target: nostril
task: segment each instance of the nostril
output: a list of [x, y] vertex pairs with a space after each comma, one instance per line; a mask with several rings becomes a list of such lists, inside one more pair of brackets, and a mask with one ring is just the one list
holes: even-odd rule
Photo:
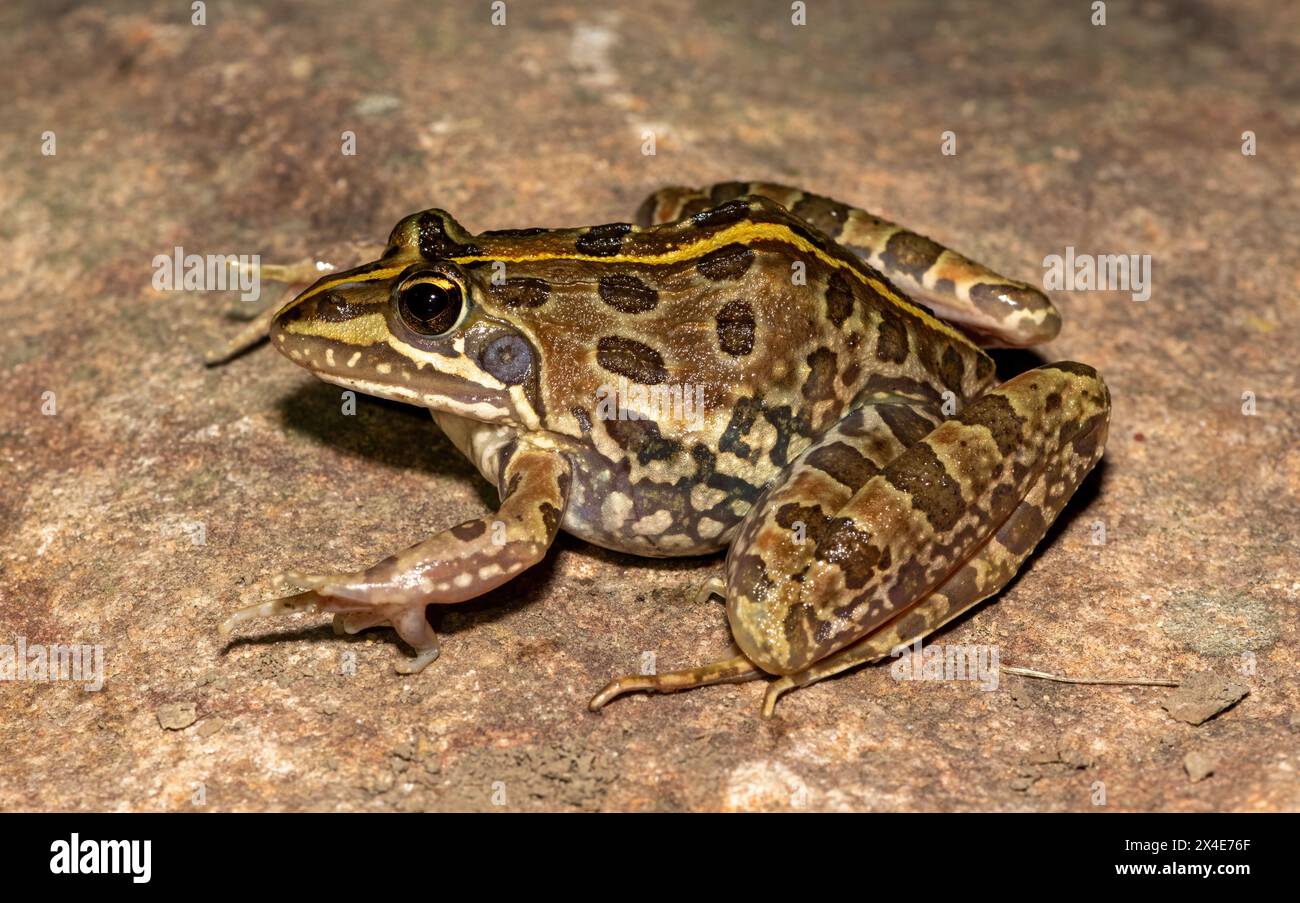
[[273, 330], [304, 319], [306, 314], [303, 304], [296, 304], [278, 312], [273, 321], [272, 326]]

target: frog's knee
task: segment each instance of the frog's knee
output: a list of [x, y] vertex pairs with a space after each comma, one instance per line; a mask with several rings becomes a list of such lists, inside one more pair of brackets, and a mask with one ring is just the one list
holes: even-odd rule
[[1101, 374], [1094, 368], [1088, 365], [1072, 361], [1064, 361], [1048, 365], [1044, 369], [1054, 370], [1068, 375], [1074, 381], [1074, 390], [1082, 396], [1085, 402], [1090, 404], [1097, 410], [1109, 415], [1111, 404], [1109, 390]]

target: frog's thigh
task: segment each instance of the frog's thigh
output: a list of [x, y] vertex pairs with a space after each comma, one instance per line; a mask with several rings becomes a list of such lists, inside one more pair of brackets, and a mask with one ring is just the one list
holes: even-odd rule
[[648, 197], [637, 212], [637, 224], [644, 227], [675, 221], [749, 194], [776, 201], [883, 273], [908, 294], [928, 303], [942, 318], [959, 323], [990, 345], [1029, 346], [1051, 340], [1059, 331], [1062, 320], [1047, 296], [1035, 286], [1004, 276], [924, 236], [849, 204], [788, 186], [761, 182], [726, 182], [699, 189], [671, 185]]
[[1048, 297], [1039, 289], [1022, 281], [1011, 279], [929, 238], [863, 210], [822, 196], [804, 193], [788, 208], [883, 273], [907, 294], [927, 303], [941, 318], [963, 325], [986, 345], [1031, 346], [1052, 340], [1060, 331], [1061, 319]]
[[[769, 713], [779, 693], [887, 654], [893, 647], [918, 639], [1007, 584], [1104, 450], [1110, 402], [1104, 383], [1092, 368], [1068, 362], [1031, 370], [972, 402], [958, 417], [940, 425], [872, 478], [830, 517], [809, 500], [769, 511], [728, 561], [728, 608], [733, 635], [747, 657], [765, 670], [789, 676], [771, 686], [765, 708]], [[802, 518], [806, 533], [801, 543], [792, 525]]]

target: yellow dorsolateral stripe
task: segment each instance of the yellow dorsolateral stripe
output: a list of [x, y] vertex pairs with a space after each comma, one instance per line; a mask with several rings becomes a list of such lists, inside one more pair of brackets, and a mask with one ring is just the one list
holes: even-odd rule
[[[782, 242], [815, 257], [827, 265], [850, 273], [892, 304], [916, 317], [938, 331], [965, 344], [972, 344], [965, 335], [899, 295], [884, 283], [861, 272], [857, 267], [824, 252], [785, 225], [774, 223], [758, 223], [746, 221], [732, 225], [706, 238], [687, 243], [675, 249], [656, 254], [599, 256], [565, 252], [541, 252], [451, 257], [446, 259], [457, 264], [480, 262], [539, 262], [553, 260], [569, 260], [608, 264], [624, 263], [648, 265], [668, 264], [689, 260], [732, 243], [746, 244], [760, 240]], [[352, 276], [345, 276], [318, 284], [295, 300], [300, 301], [340, 285], [388, 279], [400, 273], [411, 264], [404, 264]]]

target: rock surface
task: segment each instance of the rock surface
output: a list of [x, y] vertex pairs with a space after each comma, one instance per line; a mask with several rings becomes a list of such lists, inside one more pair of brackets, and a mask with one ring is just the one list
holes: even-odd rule
[[[506, 26], [490, 25], [488, 4], [209, 4], [207, 25], [190, 25], [188, 4], [10, 4], [0, 15], [4, 56], [0, 313], [8, 336], [0, 348], [0, 644], [86, 644], [104, 651], [104, 688], [30, 679], [0, 684], [0, 809], [417, 810], [421, 809], [1294, 810], [1300, 807], [1296, 735], [1300, 493], [1296, 312], [1300, 280], [1300, 6], [1275, 1], [1112, 4], [1104, 28], [1088, 24], [1089, 5], [816, 2], [799, 28], [780, 3], [509, 4]], [[419, 678], [392, 672], [404, 650], [387, 630], [337, 638], [323, 617], [260, 623], [224, 644], [214, 628], [226, 611], [269, 594], [266, 578], [284, 569], [356, 569], [492, 505], [492, 493], [421, 411], [365, 399], [346, 417], [338, 393], [265, 347], [214, 370], [199, 360], [255, 309], [230, 292], [156, 290], [155, 255], [240, 252], [288, 262], [354, 236], [379, 241], [402, 214], [442, 206], [476, 229], [624, 220], [654, 187], [742, 178], [797, 182], [905, 223], [1017, 277], [1039, 282], [1049, 253], [1151, 254], [1154, 277], [1148, 301], [1121, 291], [1057, 291], [1066, 328], [1040, 355], [1002, 354], [1008, 374], [1046, 358], [1088, 361], [1107, 377], [1115, 408], [1107, 456], [1022, 573], [1000, 596], [936, 635], [936, 642], [997, 645], [1002, 662], [1067, 674], [1181, 676], [1207, 671], [1249, 684], [1245, 701], [1196, 728], [1169, 718], [1162, 688], [1071, 686], [1004, 677], [991, 692], [972, 682], [892, 681], [887, 663], [790, 693], [769, 723], [759, 720], [760, 683], [617, 701], [598, 716], [584, 709], [590, 693], [652, 652], [662, 669], [707, 660], [727, 647], [722, 607], [690, 600], [720, 559], [639, 561], [562, 537], [546, 562], [483, 599], [432, 613], [444, 654]], [[193, 701], [200, 729], [169, 730], [157, 713], [175, 700]], [[1212, 780], [1195, 780], [1204, 748], [1220, 763]], [[957, 155], [940, 153], [944, 131], [955, 133]], [[1256, 134], [1258, 154], [1242, 155], [1245, 131]]]

